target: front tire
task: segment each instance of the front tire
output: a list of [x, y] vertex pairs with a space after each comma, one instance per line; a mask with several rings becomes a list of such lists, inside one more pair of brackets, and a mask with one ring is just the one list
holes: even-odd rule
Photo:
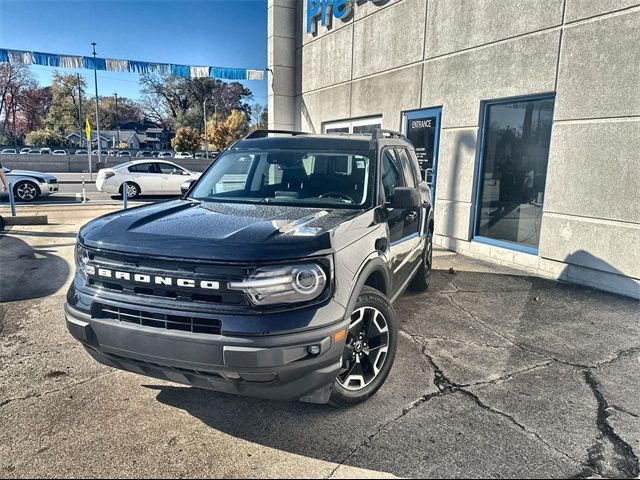
[[38, 187], [35, 183], [27, 181], [19, 181], [14, 187], [14, 197], [20, 201], [27, 202], [35, 200], [39, 197], [40, 191]]
[[345, 407], [361, 403], [373, 396], [384, 383], [389, 375], [395, 359], [398, 339], [398, 328], [395, 311], [385, 296], [381, 292], [365, 285], [360, 295], [354, 309], [342, 359], [343, 367], [335, 382], [329, 403], [336, 407]]
[[412, 291], [422, 292], [428, 289], [431, 279], [431, 272], [433, 263], [432, 259], [433, 255], [433, 233], [429, 229], [426, 244], [421, 257], [421, 264], [416, 273], [409, 286]]

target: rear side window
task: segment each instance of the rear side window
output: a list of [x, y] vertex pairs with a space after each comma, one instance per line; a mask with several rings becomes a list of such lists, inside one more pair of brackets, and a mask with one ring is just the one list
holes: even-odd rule
[[402, 168], [396, 154], [395, 150], [388, 148], [383, 153], [381, 167], [381, 177], [386, 203], [391, 201], [394, 188], [404, 186], [402, 175]]

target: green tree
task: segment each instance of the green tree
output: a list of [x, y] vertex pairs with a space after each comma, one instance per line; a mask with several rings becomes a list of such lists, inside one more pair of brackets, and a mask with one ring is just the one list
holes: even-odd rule
[[219, 119], [212, 118], [208, 123], [207, 133], [209, 145], [213, 148], [220, 150], [225, 148], [234, 141], [239, 139], [246, 135], [248, 131], [248, 119], [246, 114], [242, 111], [236, 110], [232, 110], [228, 117], [223, 121]]
[[[58, 71], [54, 72], [51, 88], [51, 103], [44, 124], [45, 128], [59, 133], [64, 136], [78, 131], [78, 107], [81, 102], [81, 94], [86, 88], [86, 83], [83, 78], [72, 74], [60, 74]], [[80, 118], [83, 124], [85, 115], [90, 115], [90, 99], [82, 98]]]
[[139, 121], [142, 117], [142, 109], [140, 104], [125, 97], [118, 97], [117, 113], [116, 110], [115, 97], [110, 96], [108, 97], [100, 97], [99, 107], [100, 113], [100, 120], [101, 128], [108, 130], [112, 130], [116, 129], [118, 124], [122, 124], [128, 122]]
[[65, 136], [58, 131], [47, 129], [37, 130], [30, 132], [26, 135], [25, 144], [29, 146], [56, 147], [69, 145], [69, 143]]
[[189, 152], [193, 153], [200, 148], [202, 140], [201, 134], [195, 128], [189, 127], [182, 127], [177, 130], [175, 135], [171, 142], [173, 149], [178, 152]]

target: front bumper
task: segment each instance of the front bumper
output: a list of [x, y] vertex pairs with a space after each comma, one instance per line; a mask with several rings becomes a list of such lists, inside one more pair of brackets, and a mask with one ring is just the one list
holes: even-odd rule
[[[267, 336], [235, 337], [164, 330], [116, 321], [95, 318], [66, 304], [65, 308], [66, 324], [70, 333], [83, 344], [95, 360], [112, 367], [165, 380], [222, 392], [278, 400], [302, 400], [317, 403], [326, 403], [340, 368], [345, 339], [334, 341], [334, 335], [348, 327], [349, 320], [327, 327], [299, 333]], [[311, 355], [307, 349], [312, 345], [321, 346], [319, 355]]]

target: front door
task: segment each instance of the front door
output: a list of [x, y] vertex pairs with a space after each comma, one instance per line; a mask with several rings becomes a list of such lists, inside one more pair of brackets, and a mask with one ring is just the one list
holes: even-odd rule
[[442, 107], [432, 108], [409, 112], [404, 113], [403, 129], [405, 134], [415, 147], [417, 156], [426, 181], [430, 187], [432, 195], [432, 203], [435, 199], [438, 154], [440, 135]]

